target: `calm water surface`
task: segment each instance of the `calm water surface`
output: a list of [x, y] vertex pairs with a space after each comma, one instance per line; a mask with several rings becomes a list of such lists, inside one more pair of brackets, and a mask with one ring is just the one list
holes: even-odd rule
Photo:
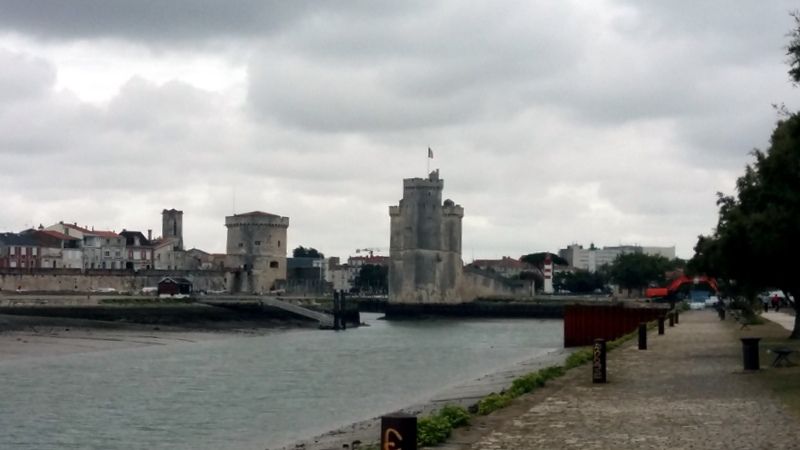
[[235, 450], [274, 447], [423, 400], [440, 389], [562, 347], [562, 322], [558, 320], [492, 320], [387, 322], [375, 320], [379, 315], [362, 314], [362, 318], [373, 326], [339, 332], [311, 330], [288, 331], [260, 337], [234, 337], [229, 339], [32, 359], [0, 361], [0, 449], [46, 450], [51, 449], [152, 449]]

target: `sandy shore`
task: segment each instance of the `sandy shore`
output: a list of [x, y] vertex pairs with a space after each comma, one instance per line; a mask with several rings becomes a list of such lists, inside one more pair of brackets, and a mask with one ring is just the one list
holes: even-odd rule
[[66, 355], [76, 353], [107, 351], [138, 347], [182, 344], [247, 335], [258, 336], [298, 328], [297, 324], [278, 322], [236, 322], [232, 323], [194, 324], [183, 326], [160, 326], [76, 319], [49, 318], [0, 314], [0, 362], [14, 358], [31, 358]]
[[[446, 405], [453, 404], [468, 407], [477, 403], [480, 399], [493, 392], [498, 392], [508, 387], [515, 378], [551, 365], [561, 364], [571, 351], [566, 349], [560, 349], [538, 355], [504, 368], [500, 368], [495, 372], [486, 374], [474, 380], [446, 388], [422, 403], [410, 405], [399, 404], [397, 409], [385, 412], [386, 414], [399, 411], [420, 416], [426, 415]], [[351, 424], [314, 437], [295, 442], [289, 445], [277, 448], [266, 447], [267, 450], [338, 450], [351, 447], [353, 442], [358, 441], [363, 444], [376, 443], [380, 440], [380, 417], [375, 417]]]

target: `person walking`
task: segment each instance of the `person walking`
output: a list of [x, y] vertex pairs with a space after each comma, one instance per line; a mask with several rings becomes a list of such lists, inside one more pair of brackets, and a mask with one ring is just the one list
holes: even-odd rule
[[773, 309], [777, 312], [779, 311], [780, 307], [780, 299], [777, 294], [774, 294], [771, 301]]

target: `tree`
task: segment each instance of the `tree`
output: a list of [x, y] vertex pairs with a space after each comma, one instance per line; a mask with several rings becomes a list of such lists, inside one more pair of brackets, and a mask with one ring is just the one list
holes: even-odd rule
[[373, 293], [388, 293], [388, 267], [380, 265], [370, 264], [365, 264], [360, 267], [359, 272], [355, 280], [355, 287], [363, 292], [365, 291]]
[[737, 181], [737, 196], [718, 195], [719, 217], [717, 226], [712, 236], [700, 236], [695, 249], [696, 253], [691, 266], [723, 279], [733, 287], [732, 292], [752, 299], [759, 290], [776, 288], [790, 294], [794, 299], [793, 305], [797, 313], [791, 337], [800, 340], [800, 311], [797, 300], [800, 296], [800, 280], [794, 262], [797, 254], [800, 250], [800, 115], [794, 113], [778, 123], [771, 137], [770, 146], [766, 152], [753, 151], [755, 162], [745, 168], [745, 173]]
[[618, 256], [611, 265], [609, 269], [609, 273], [612, 279], [622, 288], [628, 289], [629, 293], [633, 289], [637, 289], [641, 290], [651, 284], [663, 284], [666, 271], [670, 269], [670, 261], [662, 256], [658, 255], [654, 256], [641, 253], [623, 253]]
[[300, 246], [293, 250], [293, 257], [298, 258], [304, 257], [311, 258], [324, 259], [324, 254], [320, 252], [316, 249], [312, 247], [307, 248]]
[[586, 270], [576, 270], [573, 272], [561, 272], [555, 275], [554, 280], [554, 285], [560, 290], [567, 290], [573, 293], [593, 293], [598, 289], [605, 290], [606, 280], [602, 273], [597, 272], [593, 273]]
[[789, 44], [787, 47], [787, 54], [789, 57], [789, 74], [795, 84], [800, 83], [800, 12], [796, 11], [791, 14], [795, 21], [795, 28], [791, 31], [789, 35], [791, 39]]
[[520, 257], [520, 261], [530, 264], [541, 269], [544, 265], [544, 261], [547, 255], [550, 255], [553, 264], [558, 265], [569, 265], [568, 261], [555, 254], [547, 252], [538, 252], [525, 255]]
[[[718, 194], [719, 220], [712, 236], [699, 236], [694, 257], [690, 264], [693, 270], [702, 270], [723, 280], [730, 293], [752, 300], [760, 290], [777, 288], [790, 295], [796, 313], [791, 338], [800, 339], [800, 277], [796, 272], [795, 258], [800, 248], [800, 115], [781, 108], [785, 118], [778, 122], [771, 136], [770, 145], [766, 152], [754, 149], [755, 162], [746, 166], [745, 173], [736, 181], [737, 196]], [[790, 41], [787, 50], [790, 77], [795, 85], [800, 84], [800, 13], [794, 11], [795, 28], [789, 33]]]

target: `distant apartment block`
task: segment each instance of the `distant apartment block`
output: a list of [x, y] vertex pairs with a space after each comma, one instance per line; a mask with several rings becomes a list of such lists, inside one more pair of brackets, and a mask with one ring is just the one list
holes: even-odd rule
[[564, 249], [559, 250], [559, 256], [568, 261], [569, 265], [577, 269], [586, 270], [594, 273], [599, 268], [606, 264], [610, 265], [619, 255], [627, 253], [641, 253], [654, 256], [662, 256], [668, 259], [675, 259], [675, 246], [667, 247], [627, 245], [598, 248], [593, 246], [584, 250], [583, 245], [573, 244]]

